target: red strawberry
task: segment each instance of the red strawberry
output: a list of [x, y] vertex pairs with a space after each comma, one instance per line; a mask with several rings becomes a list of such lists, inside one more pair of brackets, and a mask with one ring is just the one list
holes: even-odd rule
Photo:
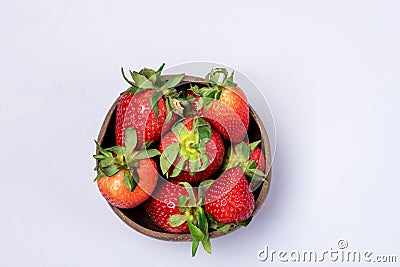
[[157, 91], [149, 89], [135, 94], [127, 92], [121, 95], [118, 102], [116, 121], [116, 145], [124, 145], [123, 134], [126, 128], [134, 127], [138, 134], [138, 139], [137, 148], [142, 147], [145, 142], [154, 142], [161, 138], [162, 129], [170, 129], [174, 122], [177, 120], [178, 116], [174, 113], [165, 126], [164, 125], [167, 115], [167, 110], [165, 101], [162, 97], [158, 99], [158, 117], [152, 108], [150, 99]]
[[265, 172], [266, 164], [265, 158], [263, 153], [259, 147], [257, 147], [259, 146], [255, 147], [253, 151], [251, 152], [249, 160], [254, 160], [256, 164], [256, 168], [260, 170], [261, 172]]
[[[208, 87], [199, 88], [195, 86], [192, 89], [194, 93], [200, 96], [193, 104], [195, 110], [196, 110], [203, 116], [208, 119], [215, 129], [220, 132], [224, 139], [229, 140], [235, 143], [241, 142], [245, 138], [249, 124], [249, 109], [247, 99], [244, 93], [233, 81], [233, 72], [228, 78], [228, 73], [226, 69], [222, 68], [218, 68], [214, 70], [212, 69], [207, 75], [205, 80], [208, 85]], [[224, 79], [220, 83], [219, 78], [222, 73]]]
[[242, 169], [249, 181], [253, 192], [265, 179], [266, 174], [265, 173], [266, 163], [264, 155], [260, 148], [258, 146], [261, 141], [257, 141], [252, 143], [242, 142], [234, 146], [232, 151], [230, 146], [227, 150], [226, 156], [223, 163], [223, 169], [226, 170], [233, 167], [238, 167]]
[[204, 211], [201, 205], [202, 203], [197, 201], [197, 194], [189, 184], [184, 182], [179, 183], [175, 181], [170, 182], [166, 181], [159, 186], [151, 198], [144, 203], [144, 208], [153, 222], [165, 231], [175, 233], [191, 233], [193, 239], [192, 248], [192, 256], [194, 256], [198, 247], [200, 241], [205, 249], [208, 253], [211, 253], [211, 246], [208, 231], [208, 222]]
[[225, 224], [232, 223], [239, 223], [248, 220], [254, 211], [255, 199], [249, 187], [249, 184], [242, 170], [238, 167], [234, 167], [224, 172], [211, 186], [207, 191], [204, 198], [205, 207], [205, 211], [213, 217], [217, 222]]
[[179, 181], [194, 182], [202, 181], [214, 174], [218, 170], [222, 163], [225, 150], [223, 141], [218, 132], [213, 129], [206, 119], [198, 117], [186, 119], [182, 122], [178, 123], [173, 126], [171, 131], [166, 134], [162, 139], [159, 146], [159, 150], [161, 154], [160, 161], [160, 165], [163, 173], [168, 175]]
[[137, 206], [149, 198], [149, 196], [153, 191], [156, 185], [158, 175], [157, 166], [152, 159], [144, 159], [139, 161], [139, 165], [137, 169], [139, 180], [139, 182], [132, 192], [125, 185], [124, 180], [124, 176], [129, 174], [129, 170], [121, 170], [115, 175], [108, 177], [107, 176], [97, 180], [99, 190], [107, 201], [114, 206], [121, 208], [132, 208]]
[[131, 86], [128, 90], [122, 93], [119, 99], [117, 108], [115, 133], [116, 135], [116, 145], [124, 145], [124, 133], [127, 128], [135, 127], [138, 137], [137, 148], [141, 148], [145, 142], [155, 142], [160, 139], [163, 128], [169, 130], [178, 117], [177, 114], [182, 115], [182, 107], [180, 106], [178, 97], [179, 95], [175, 88], [183, 78], [184, 74], [177, 75], [172, 77], [167, 81], [160, 77], [164, 64], [156, 71], [144, 68], [139, 73], [130, 71], [133, 81], [128, 80], [122, 70], [124, 78]]
[[178, 202], [178, 198], [182, 195], [190, 197], [184, 186], [180, 185], [176, 180], [172, 182], [164, 182], [161, 186], [157, 188], [153, 195], [144, 205], [145, 209], [152, 221], [165, 231], [175, 233], [188, 233], [189, 231], [187, 222], [175, 227], [171, 226], [168, 221], [172, 215], [177, 214], [184, 215], [184, 212], [179, 211]]
[[104, 149], [96, 142], [99, 154], [93, 156], [98, 162], [95, 169], [98, 173], [96, 179], [98, 187], [104, 198], [111, 204], [120, 208], [133, 208], [147, 200], [152, 193], [157, 183], [158, 175], [157, 166], [155, 162], [149, 158], [160, 154], [157, 150], [153, 149], [137, 151], [132, 151], [136, 144], [136, 132], [132, 127], [126, 130], [125, 138], [126, 146], [115, 146], [110, 148]]

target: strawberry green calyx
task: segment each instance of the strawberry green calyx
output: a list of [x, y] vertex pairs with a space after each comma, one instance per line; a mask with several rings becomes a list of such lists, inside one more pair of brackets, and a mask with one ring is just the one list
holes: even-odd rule
[[215, 219], [213, 216], [207, 213], [206, 212], [206, 216], [208, 221], [209, 228], [212, 229], [217, 230], [225, 234], [227, 234], [230, 229], [238, 227], [245, 227], [251, 222], [252, 218], [252, 216], [248, 219], [242, 222], [237, 222], [239, 223], [234, 222], [230, 223], [221, 223], [216, 220]]
[[[172, 115], [171, 111], [175, 113], [182, 117], [183, 115], [183, 109], [179, 103], [183, 100], [179, 97], [180, 93], [174, 88], [181, 82], [185, 75], [184, 73], [172, 76], [168, 81], [161, 77], [161, 73], [165, 65], [166, 64], [162, 64], [160, 68], [156, 71], [152, 69], [144, 68], [138, 72], [128, 70], [132, 80], [129, 80], [125, 74], [123, 68], [121, 68], [121, 72], [123, 77], [125, 81], [129, 83], [132, 86], [121, 94], [128, 93], [136, 94], [149, 89], [156, 90], [151, 97], [150, 100], [152, 108], [158, 118], [158, 100], [162, 97], [164, 97], [166, 101], [167, 113]], [[169, 120], [167, 118], [167, 123]]]
[[197, 251], [199, 245], [201, 242], [205, 251], [211, 254], [211, 244], [209, 236], [208, 228], [209, 228], [206, 214], [204, 210], [201, 206], [203, 201], [203, 197], [204, 193], [211, 184], [213, 182], [210, 180], [206, 180], [199, 184], [198, 200], [197, 201], [193, 189], [189, 183], [185, 182], [180, 182], [180, 184], [184, 186], [188, 193], [188, 196], [182, 194], [178, 199], [178, 206], [180, 211], [185, 214], [175, 214], [170, 217], [168, 221], [171, 226], [176, 227], [181, 225], [186, 222], [187, 222], [189, 230], [192, 236], [192, 257], [194, 257]]
[[200, 88], [197, 85], [191, 86], [190, 90], [194, 92], [196, 95], [201, 96], [196, 106], [197, 111], [201, 110], [204, 106], [207, 110], [210, 107], [213, 100], [219, 100], [221, 96], [223, 89], [228, 87], [236, 89], [237, 85], [233, 80], [234, 72], [232, 72], [230, 76], [225, 68], [210, 69], [212, 70], [205, 76], [205, 82], [207, 86]]
[[217, 68], [215, 69], [211, 69], [211, 70], [205, 77], [205, 82], [211, 86], [227, 87], [231, 87], [236, 88], [237, 84], [233, 82], [233, 80], [234, 72], [233, 72], [229, 75], [227, 70], [224, 68]]
[[160, 159], [160, 166], [163, 174], [168, 175], [168, 171], [177, 159], [179, 159], [172, 172], [171, 177], [177, 177], [189, 162], [189, 170], [191, 175], [197, 172], [204, 171], [209, 165], [209, 160], [206, 151], [206, 145], [212, 135], [211, 125], [204, 119], [196, 116], [193, 120], [191, 130], [186, 127], [183, 122], [178, 122], [171, 129], [179, 142], [170, 145], [162, 152]]
[[159, 151], [155, 149], [147, 149], [146, 145], [140, 151], [133, 151], [137, 143], [137, 136], [134, 128], [128, 128], [125, 132], [125, 146], [115, 146], [108, 148], [102, 148], [97, 141], [95, 141], [98, 154], [92, 156], [98, 161], [95, 170], [99, 173], [94, 180], [95, 181], [101, 178], [116, 175], [119, 171], [124, 170], [124, 184], [130, 191], [134, 190], [139, 180], [136, 170], [139, 165], [139, 160], [149, 158], [160, 155]]
[[258, 168], [255, 160], [250, 160], [250, 155], [254, 150], [261, 142], [261, 140], [248, 144], [242, 142], [233, 146], [233, 152], [229, 147], [227, 153], [228, 157], [226, 159], [223, 164], [223, 170], [227, 170], [234, 167], [238, 167], [242, 169], [246, 177], [248, 178], [249, 182], [260, 182], [265, 180], [266, 174]]

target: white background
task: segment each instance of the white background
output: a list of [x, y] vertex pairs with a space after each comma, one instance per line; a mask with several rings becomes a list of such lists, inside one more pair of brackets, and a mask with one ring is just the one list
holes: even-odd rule
[[[337, 240], [348, 240], [349, 249], [370, 250], [377, 255], [396, 255], [400, 262], [399, 170], [400, 132], [399, 122], [400, 76], [400, 1], [139, 1], [20, 1], [2, 0], [0, 12], [0, 63], [1, 93], [0, 118], [1, 132], [0, 145], [1, 179], [0, 266], [139, 266], [209, 266], [213, 265], [240, 266], [284, 266], [278, 262], [259, 262], [256, 253], [266, 245], [275, 250], [313, 250], [337, 249]], [[248, 75], [262, 90], [269, 101], [276, 120], [278, 138], [271, 190], [266, 202], [249, 227], [212, 241], [213, 255], [208, 255], [200, 249], [195, 259], [190, 258], [190, 243], [169, 243], [148, 238], [128, 228], [114, 215], [92, 182], [94, 142], [106, 112], [120, 91], [127, 87], [119, 72], [120, 66], [138, 70], [144, 66], [156, 68], [164, 61], [169, 66], [192, 61], [211, 61], [226, 64]], [[347, 265], [341, 262], [329, 266]]]

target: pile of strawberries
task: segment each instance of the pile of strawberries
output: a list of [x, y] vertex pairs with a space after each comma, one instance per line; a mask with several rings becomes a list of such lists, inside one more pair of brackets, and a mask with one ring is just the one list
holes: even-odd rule
[[182, 82], [184, 74], [176, 75], [165, 79], [161, 74], [164, 64], [157, 70], [144, 68], [138, 72], [129, 70], [129, 79], [122, 69], [123, 77], [131, 86], [121, 94], [118, 101], [115, 130], [115, 147], [103, 148], [96, 142], [98, 152], [94, 157], [97, 163], [95, 169], [98, 174], [95, 180], [101, 193], [110, 204], [123, 209], [129, 209], [142, 205], [153, 222], [166, 232], [177, 233], [191, 233], [193, 238], [192, 255], [194, 256], [200, 243], [207, 252], [211, 253], [209, 231], [218, 230], [227, 233], [231, 227], [246, 226], [251, 220], [255, 204], [253, 192], [265, 179], [266, 160], [259, 146], [260, 140], [249, 143], [247, 133], [249, 122], [249, 108], [246, 95], [233, 81], [233, 71], [230, 76], [225, 68], [212, 69], [206, 76], [204, 83], [193, 84]]

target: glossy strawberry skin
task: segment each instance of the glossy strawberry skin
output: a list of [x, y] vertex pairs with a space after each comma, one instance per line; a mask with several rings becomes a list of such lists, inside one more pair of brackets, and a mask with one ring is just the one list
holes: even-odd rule
[[109, 177], [103, 177], [97, 180], [97, 184], [100, 191], [104, 198], [112, 205], [121, 208], [127, 209], [135, 207], [147, 200], [154, 190], [156, 186], [158, 177], [157, 164], [151, 159], [144, 159], [139, 161], [139, 167], [136, 169], [139, 177], [139, 183], [132, 192], [124, 184], [124, 170], [120, 170], [117, 174]]
[[155, 191], [152, 197], [147, 200], [144, 204], [144, 208], [153, 222], [165, 231], [173, 233], [189, 233], [188, 223], [186, 222], [179, 226], [173, 227], [169, 224], [168, 220], [172, 215], [177, 214], [185, 214], [179, 210], [178, 205], [178, 200], [179, 196], [183, 195], [188, 196], [186, 189], [176, 181], [168, 182], [166, 181], [159, 186]]
[[[193, 175], [190, 175], [189, 162], [187, 162], [183, 170], [178, 176], [171, 178], [178, 181], [193, 182], [199, 182], [204, 180], [208, 178], [218, 170], [222, 163], [225, 152], [224, 144], [222, 139], [219, 133], [212, 128], [212, 134], [210, 139], [206, 145], [206, 154], [209, 160], [209, 166], [203, 171], [194, 173]], [[159, 152], [162, 153], [167, 146], [180, 142], [172, 131], [165, 134], [160, 143], [159, 148]], [[190, 132], [192, 130], [193, 122], [193, 118], [188, 118], [183, 123]], [[182, 157], [180, 155], [175, 161], [169, 172], [171, 174], [173, 170], [173, 166], [176, 166]]]
[[264, 155], [259, 147], [257, 147], [250, 153], [250, 157], [249, 160], [254, 160], [256, 163], [257, 169], [258, 169], [263, 172], [265, 172], [266, 164], [266, 163]]
[[[223, 89], [219, 100], [214, 100], [209, 108], [204, 106], [199, 112], [202, 116], [208, 119], [214, 128], [222, 135], [225, 140], [229, 140], [234, 143], [240, 143], [246, 136], [249, 124], [249, 109], [247, 99], [242, 89], [238, 87], [234, 88], [227, 87]], [[196, 110], [198, 98], [193, 104], [194, 109]], [[188, 95], [195, 95], [188, 91]]]
[[172, 116], [168, 123], [164, 126], [167, 115], [165, 100], [161, 97], [158, 102], [158, 119], [151, 106], [150, 98], [156, 90], [146, 90], [135, 94], [129, 93], [122, 94], [119, 99], [117, 107], [116, 122], [115, 132], [116, 136], [116, 145], [120, 146], [124, 145], [124, 133], [127, 128], [134, 127], [137, 133], [137, 149], [141, 148], [145, 142], [151, 141], [152, 142], [156, 142], [160, 139], [163, 129], [170, 129], [177, 118], [177, 114], [172, 114]]
[[255, 202], [254, 197], [249, 187], [249, 184], [241, 168], [235, 167], [224, 172], [212, 185], [207, 191], [204, 198], [205, 208], [206, 212], [214, 217], [214, 219], [221, 223], [226, 223], [241, 222], [246, 220], [253, 214]]

